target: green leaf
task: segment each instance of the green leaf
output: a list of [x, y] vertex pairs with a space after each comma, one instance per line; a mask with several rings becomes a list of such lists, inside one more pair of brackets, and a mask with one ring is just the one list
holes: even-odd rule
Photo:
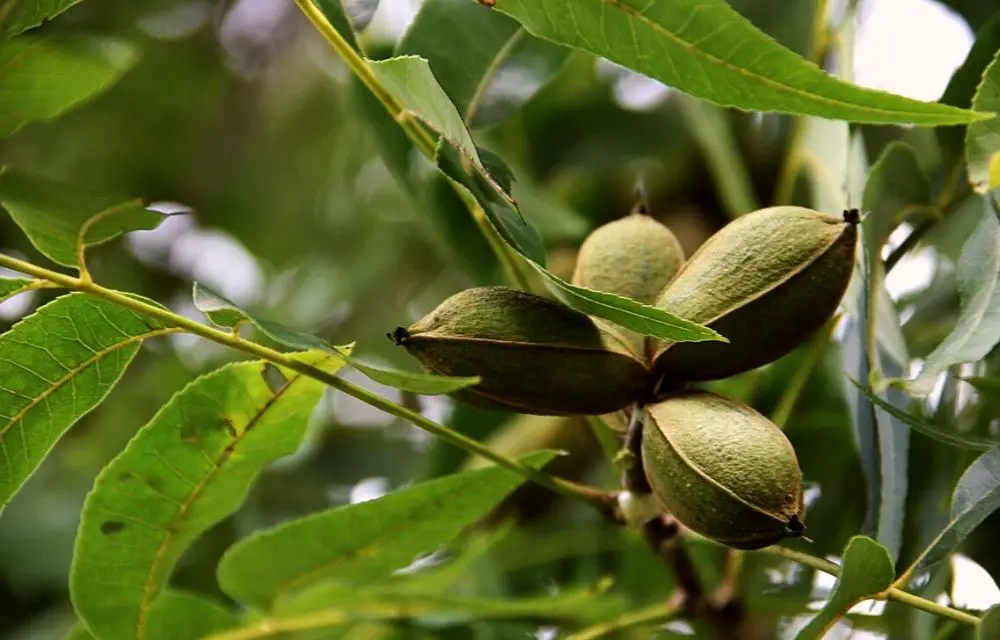
[[922, 125], [958, 124], [983, 119], [989, 116], [939, 104], [921, 102], [840, 81], [763, 34], [722, 0], [673, 0], [669, 2], [650, 2], [646, 0], [498, 0], [495, 8], [515, 18], [534, 35], [596, 54], [711, 103], [750, 111], [781, 112], [868, 123], [912, 123]]
[[977, 640], [994, 640], [1000, 637], [1000, 606], [994, 606], [987, 610], [982, 617], [976, 636]]
[[[151, 609], [178, 559], [200, 534], [236, 510], [242, 503], [254, 479], [266, 465], [283, 456], [293, 454], [301, 443], [311, 414], [326, 387], [321, 382], [284, 370], [284, 380], [273, 388], [265, 376], [269, 365], [261, 360], [231, 364], [198, 378], [176, 394], [133, 438], [123, 452], [102, 470], [85, 502], [71, 569], [70, 587], [73, 606], [90, 629], [103, 639], [144, 637], [153, 627]], [[343, 362], [327, 353], [312, 351], [296, 356], [333, 374]]]
[[0, 491], [0, 512], [39, 465], [58, 440], [71, 426], [101, 403], [116, 383], [138, 350], [142, 340], [172, 332], [166, 325], [111, 303], [75, 292], [59, 298], [43, 306], [0, 336]]
[[479, 383], [479, 377], [453, 377], [401, 371], [386, 370], [365, 364], [351, 357], [345, 348], [333, 346], [321, 338], [285, 327], [277, 323], [253, 316], [207, 286], [194, 282], [193, 297], [195, 307], [207, 315], [215, 324], [225, 327], [233, 327], [243, 322], [250, 322], [267, 337], [284, 346], [299, 350], [321, 350], [336, 356], [374, 381], [395, 388], [424, 395], [447, 394]]
[[7, 0], [0, 5], [0, 41], [15, 35], [39, 25], [44, 21], [52, 18], [81, 1], [79, 0]]
[[39, 281], [27, 278], [0, 278], [0, 302], [19, 294], [39, 287]]
[[379, 0], [342, 0], [353, 27], [356, 32], [361, 32], [367, 27], [374, 15], [378, 7]]
[[180, 638], [204, 638], [210, 634], [236, 626], [240, 621], [233, 612], [220, 604], [201, 596], [174, 590], [164, 590], [154, 602], [149, 613], [149, 625], [146, 640], [174, 640]]
[[[557, 74], [566, 60], [570, 50], [547, 41], [532, 37], [516, 21], [469, 0], [427, 0], [422, 5], [412, 24], [399, 43], [396, 53], [417, 55], [427, 59], [434, 75], [468, 124], [474, 128], [491, 126], [501, 121], [528, 101]], [[508, 82], [507, 78], [516, 78], [518, 82]]]
[[796, 636], [797, 640], [821, 639], [847, 611], [857, 604], [881, 593], [890, 587], [894, 578], [894, 569], [892, 560], [887, 550], [872, 539], [862, 536], [855, 536], [850, 539], [845, 550], [841, 567], [841, 572], [831, 597], [817, 615]]
[[[968, 126], [965, 141], [969, 180], [975, 191], [982, 194], [1000, 187], [1000, 176], [990, 174], [1000, 150], [1000, 119], [995, 119], [972, 123]], [[996, 114], [1000, 112], [1000, 51], [998, 51], [984, 73], [980, 84], [972, 100], [973, 109]]]
[[[375, 500], [339, 507], [284, 524], [242, 540], [228, 550], [219, 565], [218, 576], [220, 587], [230, 596], [252, 607], [267, 609], [297, 591], [323, 581], [358, 583], [381, 580], [412, 562], [419, 554], [431, 552], [452, 540], [468, 527], [477, 522], [524, 481], [524, 477], [504, 467], [491, 467], [447, 476], [395, 491]], [[527, 455], [521, 460], [534, 467], [541, 467], [555, 456], [555, 452], [543, 451]]]
[[948, 524], [921, 555], [914, 564], [917, 570], [923, 570], [945, 559], [958, 548], [970, 533], [976, 529], [986, 518], [1000, 507], [1000, 447], [995, 447], [978, 457], [962, 475], [953, 493], [951, 510]]
[[624, 599], [605, 596], [602, 589], [574, 589], [555, 595], [515, 599], [493, 599], [430, 593], [399, 592], [389, 587], [378, 586], [363, 588], [324, 583], [279, 607], [276, 616], [269, 618], [280, 626], [283, 619], [296, 615], [323, 610], [330, 612], [341, 611], [349, 618], [367, 614], [377, 617], [395, 617], [418, 618], [430, 616], [437, 618], [446, 616], [451, 623], [469, 622], [485, 619], [493, 620], [526, 618], [557, 622], [589, 622], [602, 619], [621, 611]]
[[972, 385], [983, 395], [994, 397], [1000, 397], [1000, 378], [992, 377], [973, 376], [961, 379]]
[[921, 167], [915, 151], [905, 143], [894, 141], [887, 146], [871, 169], [864, 193], [862, 208], [866, 212], [867, 240], [874, 256], [879, 256], [893, 229], [913, 211], [929, 208], [931, 204], [931, 191], [930, 184]]
[[869, 388], [862, 386], [858, 381], [851, 379], [852, 383], [873, 403], [900, 422], [929, 437], [943, 443], [957, 448], [984, 451], [1000, 444], [1000, 440], [996, 440], [972, 435], [964, 435], [947, 430], [933, 423], [921, 419], [897, 408], [877, 395]]
[[907, 388], [918, 395], [930, 393], [939, 374], [954, 364], [972, 362], [985, 357], [1000, 340], [1000, 225], [995, 214], [983, 203], [979, 223], [963, 247], [962, 254], [958, 262], [956, 275], [960, 298], [960, 310], [954, 329], [928, 357], [918, 376], [906, 384]]
[[[997, 14], [976, 32], [976, 38], [965, 60], [952, 76], [939, 102], [962, 108], [970, 107], [977, 88], [981, 81], [984, 72], [1000, 47], [1000, 14]], [[950, 126], [936, 129], [935, 133], [942, 151], [942, 165], [947, 169], [964, 163], [966, 127]]]
[[0, 202], [38, 250], [58, 264], [66, 266], [78, 266], [78, 248], [80, 244], [89, 245], [105, 242], [129, 231], [154, 229], [165, 218], [164, 214], [148, 210], [141, 199], [99, 193], [12, 169], [0, 172]]
[[483, 164], [471, 135], [461, 115], [437, 81], [426, 60], [417, 56], [401, 56], [386, 60], [369, 62], [369, 66], [378, 80], [403, 107], [410, 116], [417, 118], [437, 132], [460, 152], [466, 162], [471, 163], [472, 167], [500, 197], [512, 207], [516, 206], [511, 197], [489, 173]]
[[[349, 0], [312, 0], [313, 4], [319, 8], [333, 28], [342, 36], [355, 51], [362, 53], [358, 40], [355, 26], [352, 19], [349, 14], [345, 9], [344, 2]], [[363, 2], [368, 0], [359, 0]]]
[[[867, 493], [865, 522], [862, 531], [876, 535], [879, 542], [887, 547], [893, 559], [897, 557], [901, 547], [907, 488], [909, 430], [891, 414], [874, 405], [870, 399], [858, 390], [848, 387], [846, 395], [852, 418], [852, 424], [860, 455]], [[871, 303], [879, 291], [873, 292], [873, 270], [880, 268], [880, 262], [873, 262], [873, 250], [867, 236], [869, 229], [867, 222], [861, 225], [857, 271], [859, 284], [854, 293], [852, 321], [844, 341], [845, 370], [851, 379], [867, 381], [873, 372], [879, 375], [902, 376], [905, 362], [897, 359], [876, 340], [874, 353], [869, 353], [872, 308]], [[891, 388], [881, 393], [885, 402], [905, 410], [910, 400], [901, 390]]]
[[550, 272], [536, 259], [536, 255], [545, 251], [533, 227], [515, 218], [512, 210], [493, 206], [478, 188], [458, 173], [451, 158], [452, 153], [447, 149], [439, 148], [438, 165], [451, 181], [454, 187], [474, 204], [478, 203], [493, 227], [510, 248], [516, 251], [543, 277], [547, 287], [557, 299], [571, 307], [586, 314], [603, 318], [644, 335], [651, 335], [677, 341], [691, 341], [726, 340], [718, 332], [693, 322], [688, 321], [665, 311], [627, 298], [574, 285], [563, 280]]
[[678, 103], [710, 170], [718, 193], [723, 205], [732, 219], [760, 208], [748, 168], [739, 149], [726, 112], [706, 102], [686, 96], [680, 96]]
[[55, 38], [26, 35], [4, 42], [0, 48], [0, 138], [9, 136], [30, 122], [51, 120], [113, 85], [137, 61], [137, 53], [133, 46], [120, 40], [77, 36]]

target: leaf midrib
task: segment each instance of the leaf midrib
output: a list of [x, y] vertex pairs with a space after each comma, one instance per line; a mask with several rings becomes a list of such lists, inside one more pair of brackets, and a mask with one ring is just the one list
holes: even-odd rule
[[[729, 62], [699, 48], [631, 6], [622, 4], [621, 0], [599, 0], [603, 3], [634, 17], [641, 22], [698, 58], [711, 64], [791, 95], [836, 107], [858, 110], [889, 116], [904, 116], [919, 119], [944, 115], [926, 111], [912, 111], [901, 108], [892, 109], [858, 104], [806, 91], [783, 83], [745, 68], [736, 66]], [[890, 93], [871, 89], [864, 89], [850, 83], [844, 83], [853, 88], [865, 92], [897, 99], [901, 97]], [[963, 112], [976, 115], [975, 121], [984, 121], [990, 119], [989, 114], [979, 114], [979, 112], [951, 108], [946, 110], [956, 113]], [[821, 74], [826, 72], [812, 63], [802, 60]], [[935, 103], [926, 103], [928, 108], [948, 106]], [[736, 106], [732, 104], [719, 102], [728, 106]], [[774, 45], [786, 49], [774, 41]]]
[[164, 536], [157, 548], [148, 572], [139, 606], [136, 636], [138, 640], [143, 640], [147, 637], [148, 621], [151, 605], [157, 590], [156, 580], [168, 548], [173, 541], [179, 530], [178, 524], [186, 519], [193, 504], [198, 500], [205, 489], [218, 474], [237, 446], [245, 438], [268, 411], [294, 384], [306, 378], [303, 374], [298, 374], [273, 393], [261, 407], [255, 412], [243, 430], [226, 445], [218, 456], [212, 460], [212, 467], [192, 489], [188, 497], [178, 508], [170, 523], [164, 528]]
[[69, 381], [78, 376], [81, 372], [109, 354], [123, 347], [154, 337], [182, 331], [179, 327], [166, 327], [128, 337], [128, 339], [118, 342], [97, 352], [93, 356], [74, 368], [67, 371], [63, 376], [37, 396], [27, 405], [11, 418], [7, 425], [0, 427], [0, 442], [2, 442], [3, 436], [25, 417], [28, 412], [61, 388]]

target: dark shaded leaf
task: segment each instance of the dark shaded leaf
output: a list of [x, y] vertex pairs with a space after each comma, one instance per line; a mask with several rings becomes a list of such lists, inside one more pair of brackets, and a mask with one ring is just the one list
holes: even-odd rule
[[994, 606], [985, 612], [981, 620], [981, 622], [977, 630], [977, 640], [994, 640], [1000, 637], [1000, 606]]
[[905, 143], [894, 141], [887, 146], [870, 171], [863, 198], [863, 209], [866, 213], [865, 225], [869, 232], [866, 236], [873, 258], [881, 255], [881, 249], [888, 239], [893, 229], [911, 213], [931, 205], [931, 190], [929, 182], [920, 165], [915, 151]]

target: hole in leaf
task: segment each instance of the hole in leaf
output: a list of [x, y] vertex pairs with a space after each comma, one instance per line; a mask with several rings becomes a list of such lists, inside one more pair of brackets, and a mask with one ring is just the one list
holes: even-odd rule
[[100, 528], [102, 534], [109, 536], [113, 536], [124, 530], [126, 526], [122, 521], [106, 521], [101, 523]]
[[262, 376], [265, 382], [273, 394], [277, 394], [288, 382], [284, 375], [281, 373], [280, 369], [272, 364], [268, 363], [263, 367]]

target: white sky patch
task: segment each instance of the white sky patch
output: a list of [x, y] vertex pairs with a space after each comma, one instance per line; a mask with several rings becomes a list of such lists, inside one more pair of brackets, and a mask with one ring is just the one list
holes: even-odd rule
[[953, 606], [978, 610], [985, 610], [1000, 603], [1000, 591], [996, 583], [986, 570], [977, 563], [966, 556], [961, 554], [954, 554], [951, 559], [953, 578], [953, 584], [950, 598]]
[[880, 89], [920, 100], [933, 101], [940, 97], [952, 74], [964, 60], [974, 40], [974, 35], [962, 18], [934, 0], [862, 0], [862, 19], [855, 48], [854, 82], [865, 87]]

